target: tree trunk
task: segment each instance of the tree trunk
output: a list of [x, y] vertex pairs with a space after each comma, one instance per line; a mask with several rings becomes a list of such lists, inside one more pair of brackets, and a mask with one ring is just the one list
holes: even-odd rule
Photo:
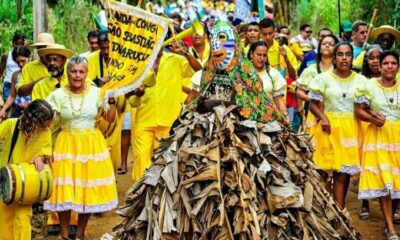
[[22, 11], [22, 0], [16, 0], [17, 13], [18, 19], [18, 20], [22, 19], [23, 12]]
[[33, 12], [34, 32], [34, 42], [36, 39], [38, 34], [41, 33], [46, 32], [47, 30], [47, 20], [46, 5], [46, 1], [44, 0], [33, 0]]

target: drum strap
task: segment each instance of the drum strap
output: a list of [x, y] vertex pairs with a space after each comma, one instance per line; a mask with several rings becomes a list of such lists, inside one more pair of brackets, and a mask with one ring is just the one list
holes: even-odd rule
[[16, 123], [16, 125], [14, 129], [11, 142], [11, 146], [8, 158], [8, 164], [10, 164], [12, 154], [18, 138], [19, 132], [19, 126], [18, 128], [20, 120], [19, 118]]

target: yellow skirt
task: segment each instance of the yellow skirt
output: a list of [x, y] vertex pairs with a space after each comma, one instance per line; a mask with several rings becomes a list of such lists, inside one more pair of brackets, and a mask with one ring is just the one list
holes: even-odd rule
[[366, 133], [364, 137], [364, 142], [362, 152], [362, 158], [361, 165], [362, 171], [359, 184], [359, 199], [371, 199], [390, 195], [392, 199], [400, 199], [400, 120], [396, 121], [387, 121], [383, 127], [379, 128], [372, 124], [368, 126]]
[[315, 143], [315, 151], [313, 156], [313, 160], [320, 169], [327, 171], [335, 171], [345, 173], [352, 175], [358, 174], [360, 171], [359, 144], [357, 123], [353, 115], [349, 113], [330, 113], [326, 113], [331, 125], [331, 133], [329, 134], [322, 131], [321, 122], [316, 125], [314, 136], [313, 138]]
[[90, 129], [88, 130], [63, 130], [59, 135], [55, 143], [53, 156], [54, 162], [52, 166], [53, 180], [53, 191], [49, 200], [44, 203], [44, 209], [56, 212], [70, 210], [80, 213], [92, 213], [108, 211], [116, 207], [118, 203], [117, 192], [113, 168], [106, 142], [101, 132], [97, 129]]

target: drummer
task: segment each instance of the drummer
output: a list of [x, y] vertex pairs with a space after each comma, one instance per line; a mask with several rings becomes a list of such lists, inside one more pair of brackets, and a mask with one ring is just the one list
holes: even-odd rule
[[[26, 163], [33, 163], [37, 171], [41, 171], [45, 164], [52, 154], [52, 146], [50, 125], [54, 115], [53, 109], [45, 100], [35, 100], [24, 110], [20, 118], [10, 118], [0, 124], [0, 168], [7, 164]], [[6, 206], [0, 199], [0, 240], [31, 240], [31, 227], [30, 222], [32, 215], [32, 206], [15, 203]]]

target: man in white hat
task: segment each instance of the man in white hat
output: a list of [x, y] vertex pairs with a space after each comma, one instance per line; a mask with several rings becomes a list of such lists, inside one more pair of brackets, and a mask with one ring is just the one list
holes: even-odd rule
[[50, 76], [45, 77], [33, 84], [32, 95], [31, 93], [32, 100], [39, 99], [45, 99], [50, 93], [54, 91], [58, 88], [64, 86], [68, 83], [67, 75], [64, 71], [67, 60], [73, 56], [73, 51], [66, 49], [64, 45], [54, 44], [38, 50], [38, 54], [40, 57], [45, 59], [47, 65], [47, 69]]
[[[16, 87], [18, 95], [23, 96], [27, 96], [31, 94], [34, 84], [43, 78], [49, 76], [49, 73], [46, 66], [45, 59], [41, 58], [30, 62], [24, 66], [21, 77]], [[45, 48], [47, 45], [55, 43], [53, 35], [49, 33], [40, 33], [37, 37], [36, 42], [30, 46], [37, 49]]]
[[376, 39], [376, 43], [380, 45], [383, 49], [384, 50], [390, 50], [394, 44], [395, 41], [399, 41], [400, 39], [400, 31], [393, 27], [389, 25], [383, 25], [379, 27], [372, 30], [371, 35], [372, 39]]
[[[375, 39], [375, 43], [381, 46], [383, 50], [390, 50], [393, 46], [395, 42], [400, 40], [400, 31], [393, 27], [389, 25], [383, 25], [379, 27], [372, 30], [371, 35], [371, 39]], [[363, 51], [353, 62], [353, 67], [356, 69], [361, 69], [364, 60], [365, 50], [363, 50]]]

